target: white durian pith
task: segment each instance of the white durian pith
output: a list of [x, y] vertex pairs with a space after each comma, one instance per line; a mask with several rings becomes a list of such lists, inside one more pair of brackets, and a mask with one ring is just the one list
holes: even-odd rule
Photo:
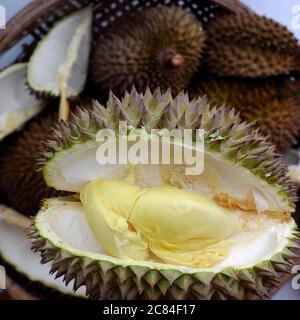
[[92, 9], [89, 7], [70, 15], [57, 23], [43, 39], [39, 43], [29, 61], [28, 74], [28, 82], [30, 86], [34, 91], [48, 94], [54, 96], [59, 96], [63, 93], [67, 98], [76, 96], [83, 90], [87, 76], [88, 62], [91, 44], [92, 22]]
[[[67, 123], [57, 124], [46, 144], [42, 158], [44, 176], [48, 185], [57, 189], [81, 193], [81, 200], [53, 199], [47, 200], [35, 220], [32, 236], [34, 250], [40, 251], [45, 261], [52, 261], [52, 271], [64, 275], [67, 283], [75, 278], [75, 289], [84, 285], [90, 298], [147, 298], [246, 299], [252, 294], [266, 298], [270, 289], [277, 286], [281, 272], [290, 272], [299, 242], [295, 224], [291, 216], [294, 209], [294, 187], [274, 148], [260, 134], [253, 125], [243, 123], [233, 110], [211, 108], [204, 97], [189, 101], [188, 96], [183, 93], [173, 99], [169, 92], [162, 94], [158, 90], [152, 94], [149, 90], [143, 95], [133, 90], [121, 100], [111, 94], [106, 108], [95, 102], [90, 109], [78, 109]], [[144, 207], [160, 197], [161, 213], [175, 220], [174, 214], [168, 209], [177, 202], [174, 195], [174, 204], [168, 197], [178, 191], [181, 206], [191, 196], [201, 217], [193, 217], [187, 205], [187, 215], [197, 223], [203, 218], [202, 223], [214, 220], [206, 216], [205, 208], [210, 206], [217, 225], [222, 221], [228, 223], [227, 232], [220, 232], [220, 244], [224, 240], [230, 243], [221, 259], [212, 260], [207, 264], [171, 262], [170, 256], [145, 254], [134, 256], [130, 252], [119, 254], [117, 246], [112, 252], [100, 233], [104, 230], [110, 239], [117, 239], [113, 230], [103, 229], [99, 221], [109, 214], [109, 210], [123, 204], [121, 191], [125, 193], [131, 188], [115, 184], [113, 181], [127, 181], [129, 169], [135, 177], [129, 181], [135, 185], [127, 209], [136, 212], [135, 218], [124, 211], [117, 209], [117, 220], [125, 217], [145, 241], [143, 245], [148, 246], [151, 234], [144, 231], [150, 226], [153, 218], [169, 234], [176, 229], [173, 241], [161, 232], [155, 233], [159, 241], [167, 241], [170, 246], [175, 246], [186, 223], [180, 220], [182, 227], [170, 227], [152, 211]], [[103, 128], [111, 128], [117, 131], [120, 120], [126, 120], [130, 126], [150, 129], [197, 128], [205, 130], [204, 172], [195, 176], [186, 176], [185, 165], [99, 165], [96, 160], [96, 151], [100, 144], [96, 140], [97, 132]], [[95, 187], [102, 184], [103, 180], [108, 181], [107, 188], [98, 199]], [[214, 227], [210, 226], [205, 232], [209, 239], [216, 239]], [[138, 203], [139, 191], [149, 196], [142, 204]], [[159, 210], [159, 203], [152, 205], [153, 210]], [[147, 222], [141, 215], [147, 211]], [[143, 138], [152, 139], [147, 133]], [[184, 247], [184, 241], [178, 245]], [[184, 236], [189, 236], [189, 229]]]
[[5, 136], [14, 131], [24, 124], [27, 121], [42, 110], [44, 103], [38, 100], [30, 94], [26, 85], [27, 63], [18, 63], [20, 64], [15, 64], [7, 68], [0, 73], [0, 94], [1, 98], [0, 127], [0, 139], [4, 138]]
[[[187, 175], [185, 171], [186, 165], [163, 165], [139, 164], [134, 167], [137, 179], [136, 184], [142, 186], [157, 186], [171, 183], [172, 185], [188, 189], [188, 190], [206, 194], [209, 198], [221, 201], [231, 201], [249, 208], [250, 210], [256, 207], [259, 212], [263, 210], [290, 212], [290, 204], [286, 201], [282, 201], [281, 197], [278, 193], [278, 186], [270, 187], [267, 182], [254, 176], [248, 169], [236, 166], [229, 161], [207, 150], [204, 154], [204, 170], [202, 174], [197, 176]], [[96, 153], [101, 143], [93, 140], [80, 144], [76, 144], [66, 150], [62, 150], [52, 159], [48, 162], [44, 168], [44, 175], [47, 185], [56, 189], [78, 193], [83, 189], [85, 185], [91, 181], [99, 179], [120, 179], [125, 178], [129, 165], [115, 164], [99, 165], [96, 158]], [[227, 194], [228, 198], [221, 199]]]

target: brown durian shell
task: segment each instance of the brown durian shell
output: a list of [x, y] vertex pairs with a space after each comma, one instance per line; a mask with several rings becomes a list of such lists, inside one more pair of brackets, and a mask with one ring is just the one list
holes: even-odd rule
[[297, 62], [296, 53], [298, 49], [298, 41], [285, 27], [270, 19], [254, 14], [245, 13], [241, 14], [231, 14], [217, 19], [210, 23], [207, 29], [207, 48], [205, 60], [207, 67], [209, 71], [220, 76], [260, 77], [283, 75], [297, 69]]
[[[177, 93], [186, 87], [197, 70], [201, 63], [205, 40], [205, 34], [200, 23], [192, 13], [188, 13], [180, 7], [173, 6], [169, 7], [161, 6], [161, 7], [148, 9], [140, 13], [128, 14], [105, 35], [99, 41], [95, 49], [92, 59], [91, 73], [94, 83], [103, 91], [111, 90], [118, 95], [123, 95], [126, 89], [131, 89], [133, 85], [140, 91], [144, 91], [148, 85], [152, 89], [159, 87], [163, 90], [172, 89], [173, 93]], [[178, 65], [172, 65], [166, 68], [165, 61], [166, 56], [170, 51], [172, 55], [177, 55], [180, 59]]]
[[32, 120], [20, 133], [16, 133], [14, 137], [10, 138], [8, 142], [1, 146], [0, 169], [0, 187], [1, 193], [4, 197], [6, 204], [25, 215], [31, 216], [35, 214], [39, 209], [43, 199], [64, 194], [46, 186], [42, 173], [38, 169], [38, 165], [37, 161], [42, 147], [42, 143], [46, 140], [53, 124], [57, 121], [57, 113], [47, 111], [37, 118]]
[[292, 91], [290, 86], [292, 84], [288, 78], [277, 79], [273, 78], [267, 80], [261, 79], [247, 79], [217, 78], [208, 77], [200, 80], [194, 89], [192, 87], [191, 91], [194, 96], [206, 94], [213, 104], [219, 105], [227, 104], [241, 112], [241, 117], [246, 121], [251, 122], [255, 121], [257, 125], [261, 130], [263, 134], [269, 136], [270, 141], [276, 145], [278, 150], [282, 152], [289, 148], [295, 142], [300, 130], [300, 103]]

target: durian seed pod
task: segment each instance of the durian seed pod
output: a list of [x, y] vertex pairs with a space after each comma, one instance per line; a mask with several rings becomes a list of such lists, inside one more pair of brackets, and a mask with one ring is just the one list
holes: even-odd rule
[[295, 142], [300, 130], [300, 106], [299, 102], [291, 90], [289, 79], [269, 79], [268, 81], [263, 79], [246, 79], [218, 78], [209, 77], [201, 79], [191, 91], [192, 96], [196, 96], [206, 94], [213, 104], [220, 106], [226, 104], [241, 112], [241, 117], [246, 121], [251, 122], [255, 122], [261, 130], [263, 134], [269, 136], [270, 141], [277, 146], [278, 151], [282, 152], [288, 149]]
[[57, 120], [57, 113], [54, 112], [50, 113], [48, 112], [37, 119], [34, 119], [23, 131], [2, 147], [0, 161], [0, 186], [1, 192], [8, 203], [7, 204], [24, 215], [31, 216], [35, 214], [39, 209], [43, 199], [55, 196], [66, 194], [55, 190], [46, 186], [42, 173], [38, 169], [37, 159], [39, 156], [43, 143], [47, 138], [52, 126]]
[[194, 15], [176, 6], [152, 8], [138, 13], [130, 14], [112, 29], [96, 46], [92, 61], [91, 73], [94, 83], [103, 91], [113, 90], [116, 95], [123, 95], [126, 89], [130, 89], [134, 85], [138, 91], [144, 91], [148, 85], [152, 90], [159, 86], [162, 90], [171, 88], [173, 92], [178, 92], [187, 86], [200, 64], [204, 47], [205, 35], [201, 24]]
[[207, 39], [206, 64], [209, 71], [220, 76], [260, 77], [274, 76], [283, 74], [287, 74], [297, 68], [297, 64], [296, 53], [298, 49], [298, 43], [296, 38], [285, 27], [274, 21], [265, 17], [257, 15], [253, 13], [243, 13], [239, 14], [231, 14], [217, 19], [210, 23], [207, 30]]

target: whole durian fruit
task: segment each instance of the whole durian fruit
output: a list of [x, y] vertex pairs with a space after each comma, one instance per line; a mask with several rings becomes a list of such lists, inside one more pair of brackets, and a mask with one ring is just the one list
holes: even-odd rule
[[285, 27], [270, 19], [251, 13], [242, 13], [238, 14], [232, 14], [218, 18], [209, 24], [207, 30], [207, 37], [206, 64], [209, 71], [220, 76], [260, 77], [274, 76], [288, 73], [296, 69], [298, 64], [296, 54], [298, 47], [298, 41]]
[[123, 95], [126, 89], [130, 89], [134, 85], [138, 91], [144, 91], [146, 87], [155, 88], [159, 86], [164, 89], [172, 88], [172, 91], [177, 92], [185, 88], [201, 63], [202, 54], [204, 46], [205, 35], [201, 24], [194, 15], [179, 7], [173, 6], [160, 6], [126, 16], [108, 35], [99, 40], [93, 53], [91, 72], [94, 83], [103, 91], [112, 90], [119, 95]]
[[276, 145], [278, 151], [282, 152], [288, 149], [295, 142], [300, 130], [300, 106], [299, 101], [294, 94], [289, 79], [270, 79], [266, 80], [260, 79], [242, 79], [207, 77], [201, 79], [191, 90], [192, 96], [207, 95], [211, 103], [220, 106], [224, 104], [234, 107], [238, 111], [240, 111], [242, 119], [249, 122], [255, 122], [261, 130], [263, 134], [269, 137], [270, 141]]
[[[32, 233], [33, 249], [40, 252], [44, 261], [52, 261], [52, 272], [64, 277], [66, 284], [75, 279], [74, 289], [85, 285], [87, 296], [93, 299], [233, 299], [266, 298], [279, 283], [283, 273], [290, 273], [295, 263], [293, 259], [298, 256], [299, 236], [291, 214], [295, 209], [295, 189], [275, 149], [252, 124], [243, 123], [233, 109], [211, 107], [204, 97], [190, 101], [187, 95], [182, 93], [173, 99], [169, 91], [163, 94], [158, 90], [152, 94], [148, 89], [144, 94], [139, 94], [134, 90], [121, 100], [111, 94], [105, 107], [96, 102], [91, 109], [77, 109], [67, 123], [56, 124], [43, 152], [43, 173], [49, 187], [79, 193], [73, 200], [61, 198], [47, 200], [35, 219]], [[184, 140], [182, 146], [185, 151], [193, 151], [194, 156], [202, 154], [204, 161], [203, 172], [199, 171], [193, 175], [186, 171], [191, 165], [184, 162], [157, 163], [131, 162], [108, 162], [100, 155], [107, 150], [111, 157], [117, 156], [117, 149], [106, 149], [111, 141], [128, 142], [124, 150], [142, 155], [139, 144], [132, 144], [132, 138], [138, 136], [137, 143], [146, 141], [146, 146], [163, 138], [164, 146], [177, 147], [179, 140], [172, 139], [166, 140], [168, 132], [174, 129], [182, 133], [184, 129], [193, 129], [193, 144]], [[196, 145], [198, 132], [203, 139], [204, 149]]]
[[51, 113], [47, 112], [33, 120], [24, 130], [8, 141], [5, 145], [1, 147], [0, 168], [0, 189], [6, 200], [8, 205], [21, 213], [25, 215], [31, 216], [38, 212], [43, 199], [63, 193], [57, 191], [46, 186], [42, 173], [38, 169], [38, 161], [42, 144], [47, 138], [50, 132], [52, 126], [57, 120], [57, 113], [53, 112]]

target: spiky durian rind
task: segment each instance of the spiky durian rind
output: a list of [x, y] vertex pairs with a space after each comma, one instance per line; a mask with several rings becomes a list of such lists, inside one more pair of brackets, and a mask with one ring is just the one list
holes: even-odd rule
[[[52, 100], [59, 97], [64, 94], [69, 99], [76, 97], [84, 90], [87, 74], [89, 53], [90, 53], [92, 21], [92, 10], [90, 6], [71, 14], [55, 23], [46, 36], [41, 39], [30, 58], [28, 65], [27, 82], [30, 92], [40, 99], [48, 100]], [[46, 45], [52, 46], [57, 43], [53, 40], [53, 32], [57, 32], [57, 28], [61, 28], [57, 38], [63, 33], [62, 40], [57, 44], [61, 46], [61, 52], [51, 50], [56, 53], [49, 56], [49, 51], [44, 49]], [[50, 78], [45, 84], [45, 76], [38, 80], [34, 74], [38, 69], [41, 72], [40, 68], [44, 72], [50, 73]], [[46, 50], [48, 53], [44, 58], [46, 65], [39, 66], [41, 59], [41, 52], [45, 55]], [[81, 19], [75, 28], [72, 23], [76, 18]], [[66, 26], [71, 23], [71, 36], [66, 30]], [[59, 66], [54, 62], [57, 57], [61, 58]], [[82, 52], [82, 47], [87, 52]], [[75, 76], [79, 77], [74, 81]], [[50, 71], [46, 70], [50, 66]], [[66, 42], [66, 36], [69, 40]], [[53, 74], [53, 69], [56, 72]], [[72, 87], [73, 84], [76, 88]]]
[[245, 45], [221, 44], [211, 45], [207, 51], [207, 55], [206, 64], [209, 71], [220, 76], [228, 76], [247, 77], [251, 78], [275, 76], [288, 74], [296, 68], [296, 63], [293, 57], [289, 56], [286, 57], [276, 52], [272, 52], [272, 55], [260, 49], [248, 47]]
[[165, 90], [171, 88], [176, 93], [185, 88], [201, 63], [205, 40], [205, 34], [200, 23], [194, 15], [177, 6], [159, 6], [129, 15], [113, 28], [109, 34], [100, 39], [93, 56], [91, 69], [93, 81], [103, 91], [113, 90], [118, 95], [123, 95], [126, 89], [130, 89], [134, 84], [140, 92], [148, 86], [154, 90], [158, 86]]
[[43, 177], [42, 173], [38, 171], [39, 166], [37, 162], [42, 146], [42, 142], [46, 140], [51, 130], [52, 125], [56, 122], [57, 117], [57, 113], [51, 113], [47, 112], [36, 119], [32, 120], [30, 124], [7, 145], [2, 146], [0, 164], [0, 191], [4, 195], [10, 206], [27, 216], [31, 216], [37, 213], [43, 200], [47, 198], [65, 194], [47, 186]]
[[[27, 300], [34, 300], [38, 299], [43, 300], [48, 299], [52, 300], [53, 299], [79, 300], [84, 300], [88, 299], [84, 295], [78, 296], [73, 292], [65, 293], [54, 288], [52, 288], [41, 282], [36, 281], [32, 281], [29, 277], [21, 272], [15, 270], [15, 266], [11, 265], [4, 260], [0, 254], [0, 264], [5, 268], [7, 277], [8, 277], [21, 288], [27, 294], [24, 298]], [[20, 297], [18, 297], [11, 297], [16, 299]]]
[[58, 281], [54, 281], [48, 274], [46, 266], [41, 267], [39, 264], [38, 255], [33, 255], [30, 249], [30, 239], [28, 239], [26, 230], [31, 224], [31, 219], [22, 215], [18, 212], [4, 205], [0, 204], [0, 233], [1, 237], [0, 242], [0, 265], [4, 266], [8, 276], [21, 285], [21, 287], [37, 298], [46, 298], [61, 297], [69, 299], [72, 298], [86, 298], [82, 291], [75, 294], [70, 287], [68, 288]]
[[273, 20], [253, 13], [242, 13], [238, 14], [230, 14], [214, 20], [208, 27], [208, 33], [214, 40], [227, 42], [228, 41], [232, 41], [235, 43], [245, 43], [262, 48], [272, 48], [277, 52], [290, 53], [294, 54], [298, 47], [298, 42], [294, 35], [284, 26]]
[[214, 20], [209, 26], [207, 30], [208, 47], [206, 57], [206, 62], [209, 70], [221, 76], [261, 77], [272, 76], [289, 73], [297, 68], [296, 52], [298, 51], [298, 42], [292, 33], [278, 23], [270, 19], [251, 13], [241, 13], [228, 15]]
[[[300, 239], [295, 225], [291, 226], [291, 234], [287, 244], [281, 251], [273, 255], [266, 260], [260, 261], [251, 267], [241, 268], [232, 267], [217, 271], [207, 269], [190, 271], [183, 270], [167, 265], [155, 264], [155, 266], [139, 262], [117, 260], [108, 256], [101, 258], [86, 256], [69, 247], [64, 247], [63, 243], [54, 243], [43, 237], [43, 233], [37, 225], [30, 227], [30, 236], [33, 242], [32, 249], [41, 253], [42, 258], [41, 263], [53, 262], [51, 272], [58, 277], [63, 276], [66, 284], [73, 280], [75, 292], [81, 286], [86, 286], [86, 295], [92, 299], [226, 299], [247, 299], [254, 296], [259, 299], [269, 298], [269, 291], [278, 286], [283, 273], [290, 273], [294, 264], [294, 260], [299, 258]], [[55, 199], [45, 202], [44, 211], [51, 205], [51, 201], [55, 203]]]
[[275, 149], [253, 124], [244, 123], [235, 111], [224, 106], [218, 108], [209, 106], [207, 99], [203, 97], [190, 101], [187, 94], [181, 93], [174, 100], [169, 91], [163, 94], [158, 89], [152, 94], [148, 89], [144, 95], [138, 93], [134, 88], [129, 95], [127, 92], [121, 101], [111, 93], [106, 108], [95, 101], [89, 109], [82, 109], [78, 108], [72, 113], [68, 122], [61, 122], [55, 125], [49, 138], [45, 144], [40, 161], [44, 168], [45, 181], [49, 183], [49, 177], [46, 173], [48, 163], [55, 158], [56, 154], [73, 146], [88, 141], [95, 141], [97, 133], [102, 128], [111, 128], [117, 131], [120, 120], [124, 120], [132, 127], [143, 127], [148, 130], [152, 128], [165, 128], [170, 130], [177, 128], [204, 129], [205, 135], [205, 147], [208, 151], [213, 152], [235, 164], [248, 170], [271, 185], [293, 208], [296, 197], [295, 187], [288, 174], [288, 168], [281, 163], [280, 156], [276, 153]]
[[288, 149], [295, 142], [300, 130], [300, 105], [295, 96], [291, 86], [293, 84], [288, 78], [255, 79], [218, 78], [209, 76], [211, 77], [204, 77], [195, 81], [193, 88], [191, 88], [192, 96], [207, 95], [211, 102], [219, 106], [225, 103], [230, 106], [241, 112], [241, 118], [246, 121], [251, 122], [256, 121], [256, 123], [261, 130], [263, 134], [269, 137], [270, 141], [276, 145], [278, 151], [282, 152]]
[[29, 94], [26, 89], [26, 76], [28, 64], [26, 63], [16, 63], [7, 67], [0, 71], [0, 80], [2, 105], [4, 106], [1, 111], [0, 136], [0, 140], [2, 140], [7, 136], [14, 132], [19, 130], [32, 118], [41, 112], [45, 106], [44, 102], [39, 101]]

